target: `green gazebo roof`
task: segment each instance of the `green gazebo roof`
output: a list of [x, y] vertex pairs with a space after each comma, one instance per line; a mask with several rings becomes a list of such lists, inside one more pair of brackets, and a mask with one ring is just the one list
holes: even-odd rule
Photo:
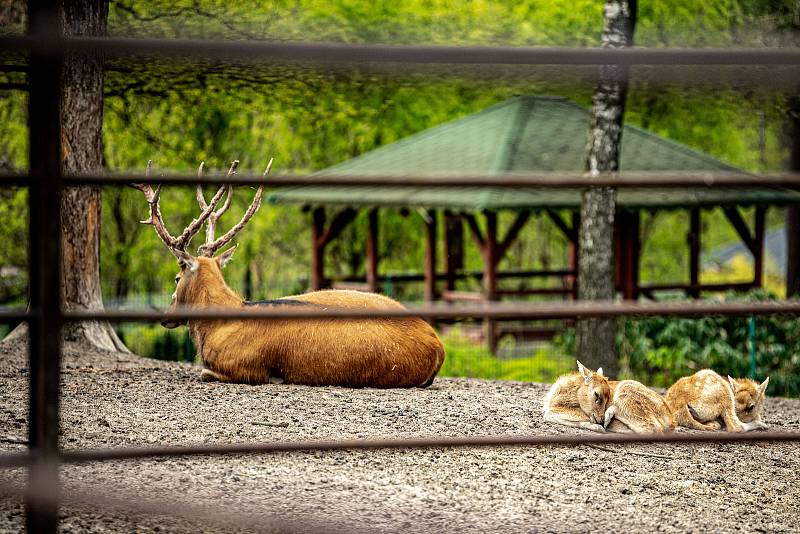
[[[583, 171], [585, 146], [589, 123], [589, 110], [562, 98], [522, 95], [460, 119], [421, 132], [321, 171], [317, 175], [335, 174], [404, 173], [492, 173], [544, 171]], [[473, 210], [577, 209], [580, 205], [580, 189], [528, 189], [478, 188], [301, 186], [276, 190], [268, 198], [269, 202], [324, 205], [418, 207]], [[782, 204], [800, 202], [800, 194], [783, 189], [765, 188], [728, 190], [704, 188], [662, 189], [620, 189], [617, 203], [623, 208], [675, 208], [696, 206]], [[739, 170], [710, 156], [637, 127], [626, 125], [622, 136], [621, 171], [736, 171]]]

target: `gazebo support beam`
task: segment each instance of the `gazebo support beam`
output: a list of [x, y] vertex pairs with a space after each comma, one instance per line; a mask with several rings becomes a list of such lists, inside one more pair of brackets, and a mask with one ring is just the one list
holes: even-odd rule
[[350, 224], [357, 214], [357, 210], [347, 207], [335, 215], [329, 227], [325, 230], [326, 215], [324, 207], [315, 207], [312, 212], [311, 238], [312, 242], [311, 261], [311, 273], [310, 286], [312, 290], [319, 290], [329, 286], [324, 274], [324, 254], [326, 246], [334, 239]]
[[463, 233], [463, 221], [460, 215], [448, 211], [444, 211], [444, 215], [445, 233], [444, 231], [445, 253], [444, 257], [446, 280], [446, 289], [449, 291], [454, 291], [457, 271], [462, 270], [464, 265], [463, 260], [464, 256]]
[[690, 228], [687, 236], [687, 240], [689, 247], [689, 283], [690, 287], [687, 291], [688, 295], [693, 298], [699, 298], [700, 294], [699, 289], [699, 272], [701, 249], [701, 212], [699, 208], [694, 208], [690, 210]]
[[752, 254], [754, 261], [754, 272], [753, 287], [762, 287], [763, 283], [763, 257], [766, 207], [758, 206], [755, 210], [755, 217], [754, 232], [752, 236], [747, 225], [737, 207], [729, 207], [723, 209], [724, 213], [735, 229], [745, 245]]
[[371, 292], [378, 292], [379, 288], [378, 269], [378, 208], [373, 208], [368, 213], [368, 228], [366, 248], [367, 263], [366, 268], [366, 279]]
[[436, 284], [437, 242], [437, 212], [434, 210], [427, 210], [424, 217], [426, 228], [426, 247], [424, 277], [424, 297], [426, 302], [432, 302], [436, 300], [438, 296]]

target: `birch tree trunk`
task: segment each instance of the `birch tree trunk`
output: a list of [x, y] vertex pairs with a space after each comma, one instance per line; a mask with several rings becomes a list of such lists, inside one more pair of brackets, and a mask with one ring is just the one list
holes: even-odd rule
[[[614, 188], [588, 188], [583, 192], [579, 236], [578, 295], [580, 299], [595, 300], [611, 300], [615, 295], [613, 241], [616, 193]], [[619, 170], [619, 160], [627, 84], [627, 68], [618, 66], [605, 66], [600, 69], [599, 80], [594, 93], [586, 156], [586, 169], [590, 175]], [[613, 319], [587, 319], [576, 322], [577, 358], [592, 369], [602, 366], [607, 376], [615, 377], [620, 369], [615, 348], [615, 332]], [[620, 48], [632, 45], [636, 14], [636, 0], [609, 0], [605, 2], [602, 41], [603, 48]]]

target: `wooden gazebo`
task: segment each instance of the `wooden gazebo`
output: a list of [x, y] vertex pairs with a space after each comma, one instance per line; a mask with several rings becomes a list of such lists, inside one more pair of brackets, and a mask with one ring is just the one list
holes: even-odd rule
[[[312, 213], [311, 289], [330, 287], [334, 281], [325, 277], [324, 262], [325, 247], [363, 210], [368, 210], [368, 229], [366, 277], [346, 280], [366, 290], [379, 291], [383, 280], [378, 269], [378, 219], [381, 208], [417, 209], [423, 211], [426, 225], [426, 259], [423, 273], [393, 277], [395, 282], [423, 279], [426, 301], [497, 300], [511, 296], [536, 295], [575, 296], [577, 291], [578, 217], [582, 192], [570, 189], [434, 188], [306, 186], [275, 190], [268, 198], [269, 202], [300, 204]], [[656, 291], [680, 290], [696, 298], [701, 292], [760, 287], [762, 282], [765, 214], [768, 207], [799, 202], [799, 193], [777, 188], [722, 190], [710, 188], [679, 189], [621, 189], [618, 193], [615, 237], [616, 285], [624, 299], [653, 298]], [[559, 97], [526, 96], [513, 98], [466, 117], [424, 131], [319, 172], [318, 177], [326, 174], [413, 173], [492, 173], [550, 171], [582, 171], [589, 110]], [[690, 212], [690, 227], [687, 242], [690, 252], [689, 283], [642, 285], [639, 280], [640, 212], [682, 208]], [[748, 283], [699, 284], [701, 210], [720, 207], [754, 257], [755, 275]], [[633, 126], [625, 125], [620, 166], [623, 171], [741, 171], [707, 155]], [[497, 267], [533, 213], [544, 213], [566, 237], [570, 249], [568, 265], [562, 270], [499, 272]], [[481, 254], [484, 266], [481, 273], [463, 273], [463, 226], [465, 222]], [[562, 287], [528, 287], [523, 290], [498, 290], [498, 279], [507, 277], [537, 279], [559, 276], [564, 282]], [[483, 291], [478, 294], [455, 292], [455, 280], [472, 274], [482, 279]], [[444, 272], [436, 272], [437, 230], [439, 212], [444, 213]], [[515, 220], [503, 237], [498, 234], [497, 213], [503, 211], [515, 212]], [[503, 332], [489, 323], [485, 338], [492, 349]], [[746, 223], [739, 208], [756, 206], [753, 224]], [[483, 231], [476, 218], [485, 218]]]

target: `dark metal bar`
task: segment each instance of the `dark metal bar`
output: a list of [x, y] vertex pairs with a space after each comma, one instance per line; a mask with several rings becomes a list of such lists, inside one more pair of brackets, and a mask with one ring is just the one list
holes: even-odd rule
[[[578, 172], [542, 172], [485, 174], [421, 173], [341, 174], [317, 175], [277, 174], [265, 178], [261, 175], [242, 173], [231, 177], [207, 175], [200, 178], [196, 175], [170, 174], [158, 177], [157, 183], [179, 185], [207, 185], [229, 183], [240, 185], [257, 185], [262, 183], [275, 187], [304, 186], [366, 186], [417, 187], [421, 186], [438, 187], [487, 187], [510, 188], [537, 187], [558, 188], [611, 187], [664, 188], [706, 187], [713, 188], [752, 188], [779, 187], [800, 189], [800, 173], [789, 173], [754, 175], [729, 172], [687, 172], [633, 171], [619, 174], [606, 173], [593, 178]], [[143, 176], [135, 174], [107, 174], [64, 176], [65, 183], [69, 185], [125, 185], [142, 181]], [[14, 173], [0, 173], [0, 186], [26, 185], [28, 178], [25, 174]]]
[[127, 57], [141, 55], [163, 57], [199, 58], [209, 60], [234, 59], [250, 62], [272, 61], [318, 63], [382, 63], [504, 65], [672, 65], [767, 66], [795, 66], [800, 64], [800, 50], [791, 47], [779, 48], [637, 48], [617, 49], [550, 47], [497, 47], [360, 44], [240, 40], [223, 40], [71, 37], [61, 42], [51, 37], [35, 39], [27, 36], [3, 36], [0, 40], [0, 51], [17, 51], [24, 48], [50, 53], [103, 51], [108, 57]]
[[[232, 180], [221, 176], [208, 176], [199, 182], [211, 184], [232, 183], [244, 185], [266, 183], [271, 186], [332, 185], [404, 186], [511, 187], [534, 187], [577, 188], [594, 186], [657, 188], [682, 188], [687, 186], [710, 187], [785, 187], [800, 188], [800, 173], [753, 175], [730, 172], [634, 172], [617, 174], [611, 173], [590, 177], [578, 172], [533, 172], [527, 173], [470, 174], [434, 173], [412, 173], [304, 175], [283, 174], [271, 175], [265, 179], [262, 175], [235, 175]], [[119, 183], [126, 184], [143, 179], [140, 175], [104, 175], [66, 176], [65, 181], [71, 185], [102, 183]], [[167, 175], [158, 177], [158, 183], [191, 184], [199, 183], [197, 175]]]
[[[59, 460], [65, 464], [78, 464], [90, 462], [112, 461], [167, 457], [230, 454], [267, 454], [306, 451], [396, 449], [467, 447], [538, 446], [571, 446], [589, 444], [697, 443], [789, 442], [800, 441], [800, 432], [766, 432], [733, 433], [723, 432], [688, 433], [681, 432], [662, 434], [621, 434], [607, 433], [542, 435], [429, 437], [352, 440], [335, 440], [202, 445], [190, 446], [169, 446], [138, 448], [62, 450]], [[17, 468], [29, 465], [32, 457], [27, 454], [12, 454], [0, 455], [0, 468]]]
[[[234, 320], [295, 319], [359, 319], [420, 317], [429, 318], [452, 319], [466, 317], [486, 317], [494, 319], [558, 319], [583, 317], [656, 316], [677, 316], [694, 317], [708, 315], [749, 315], [800, 314], [800, 301], [720, 302], [654, 302], [571, 301], [567, 302], [548, 302], [514, 303], [486, 302], [479, 305], [452, 306], [448, 305], [430, 305], [400, 309], [387, 309], [383, 310], [295, 308], [290, 309], [253, 307], [188, 310], [177, 312], [164, 312], [124, 310], [116, 311], [76, 311], [64, 312], [64, 320], [71, 321], [108, 320], [117, 322], [140, 321], [152, 321], [165, 319], [184, 320], [223, 318]], [[659, 289], [645, 286], [646, 290]]]
[[24, 310], [0, 310], [0, 322], [26, 321], [33, 315], [29, 312]]
[[[30, 374], [29, 443], [31, 458], [28, 486], [32, 490], [37, 487], [58, 488], [59, 424], [61, 254], [61, 194], [62, 190], [60, 101], [62, 60], [59, 47], [45, 57], [37, 48], [32, 54], [29, 74], [30, 92], [28, 111], [29, 137], [29, 157], [32, 178], [29, 183], [29, 252], [30, 308], [33, 312], [28, 319]], [[62, 35], [57, 0], [32, 0], [28, 2], [29, 33], [47, 37], [49, 43], [57, 44]], [[58, 497], [43, 501], [32, 491], [26, 497], [26, 527], [29, 532], [56, 532], [58, 523]]]
[[[521, 278], [531, 278], [562, 277], [570, 274], [574, 274], [574, 270], [568, 269], [552, 270], [501, 271], [496, 274], [498, 279]], [[378, 275], [377, 280], [379, 281], [390, 280], [397, 283], [408, 282], [418, 282], [424, 280], [424, 273], [405, 272], [393, 274]], [[471, 278], [482, 279], [484, 271], [470, 270], [468, 271], [441, 272], [436, 274], [437, 280], [449, 280], [452, 276], [452, 280], [461, 280]], [[333, 282], [367, 282], [366, 277], [361, 275], [350, 275], [330, 278]]]
[[753, 239], [754, 275], [753, 286], [759, 288], [763, 286], [764, 256], [765, 234], [765, 229], [766, 207], [758, 206], [755, 210], [755, 216]]

